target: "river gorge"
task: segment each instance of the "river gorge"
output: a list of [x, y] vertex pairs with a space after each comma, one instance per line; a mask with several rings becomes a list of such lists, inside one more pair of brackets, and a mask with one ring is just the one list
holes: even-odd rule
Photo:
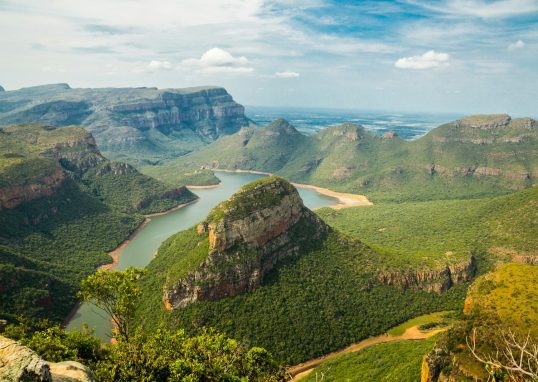
[[[151, 260], [162, 242], [175, 233], [188, 228], [201, 221], [213, 207], [239, 190], [242, 186], [267, 175], [247, 173], [227, 173], [219, 172], [217, 175], [221, 182], [218, 187], [193, 190], [200, 198], [192, 203], [162, 215], [154, 216], [118, 251], [119, 261], [114, 269], [123, 270], [129, 267], [145, 267]], [[85, 303], [81, 305], [73, 315], [67, 325], [67, 329], [81, 328], [86, 323], [95, 330], [95, 334], [107, 342], [111, 336], [111, 326], [109, 317], [93, 305]], [[313, 189], [300, 187], [298, 191], [304, 203], [308, 208], [313, 209], [336, 204], [338, 200], [333, 197], [323, 195]]]

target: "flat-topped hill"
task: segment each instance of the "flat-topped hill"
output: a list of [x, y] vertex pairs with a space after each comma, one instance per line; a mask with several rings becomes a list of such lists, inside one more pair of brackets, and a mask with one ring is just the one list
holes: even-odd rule
[[55, 84], [31, 87], [13, 91], [0, 92], [0, 125], [28, 123], [38, 123], [56, 126], [80, 125], [93, 134], [101, 151], [110, 159], [125, 160], [135, 163], [147, 161], [158, 161], [179, 156], [205, 145], [220, 136], [233, 133], [250, 123], [244, 115], [244, 108], [235, 102], [223, 87], [210, 86], [176, 89], [136, 88], [104, 88], [74, 89], [65, 84]]

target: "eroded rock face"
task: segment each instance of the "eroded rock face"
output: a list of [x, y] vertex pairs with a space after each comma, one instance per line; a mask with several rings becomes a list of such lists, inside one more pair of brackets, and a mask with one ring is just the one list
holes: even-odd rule
[[214, 300], [252, 290], [260, 285], [264, 275], [272, 269], [280, 260], [298, 254], [304, 243], [321, 237], [330, 230], [318, 217], [304, 206], [296, 189], [283, 179], [272, 177], [263, 180], [248, 189], [244, 189], [227, 201], [215, 208], [206, 221], [198, 226], [198, 234], [208, 234], [209, 244], [208, 256], [198, 268], [173, 285], [164, 285], [164, 304], [167, 309], [181, 308], [195, 301]]
[[62, 169], [56, 168], [50, 175], [31, 183], [17, 186], [0, 188], [0, 210], [5, 209], [12, 209], [25, 202], [35, 199], [52, 195], [62, 186], [64, 179], [64, 173]]
[[44, 382], [52, 381], [49, 364], [40, 358], [36, 353], [29, 349], [10, 339], [0, 336], [0, 381], [11, 382], [26, 381], [31, 382], [35, 381]]
[[392, 285], [404, 288], [410, 288], [423, 290], [438, 293], [450, 289], [453, 285], [471, 280], [474, 276], [476, 272], [476, 262], [474, 257], [471, 255], [468, 261], [457, 264], [447, 265], [444, 269], [440, 270], [415, 271], [411, 270], [404, 273], [398, 271], [381, 273], [379, 277], [379, 283], [386, 285]]
[[96, 382], [96, 378], [93, 372], [85, 366], [77, 362], [69, 361], [54, 363], [49, 363], [40, 358], [35, 352], [13, 340], [0, 336], [0, 381], [5, 382]]

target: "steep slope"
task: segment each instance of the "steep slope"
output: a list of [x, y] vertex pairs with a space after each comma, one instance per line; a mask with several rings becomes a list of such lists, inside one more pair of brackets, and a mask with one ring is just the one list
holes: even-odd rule
[[75, 302], [75, 293], [82, 278], [94, 271], [97, 266], [111, 260], [106, 254], [124, 240], [144, 219], [140, 213], [161, 211], [194, 199], [194, 195], [184, 188], [171, 188], [138, 172], [128, 165], [106, 160], [99, 152], [91, 135], [81, 127], [71, 126], [57, 129], [33, 125], [23, 125], [0, 128], [0, 252], [0, 278], [3, 298], [0, 302], [1, 315], [8, 317], [15, 314], [61, 320]]
[[66, 83], [25, 88], [15, 91], [0, 92], [0, 125], [28, 123], [38, 123], [56, 126], [79, 125], [85, 128], [93, 134], [101, 151], [109, 158], [136, 163], [149, 161], [154, 162], [183, 155], [212, 141], [220, 136], [233, 133], [250, 123], [244, 115], [244, 108], [235, 102], [225, 89], [217, 87], [203, 87], [179, 89], [133, 88], [72, 89]]
[[[163, 243], [148, 268], [148, 275], [142, 279], [143, 301], [137, 314], [140, 324], [151, 327], [163, 316], [170, 325], [182, 326], [192, 332], [201, 326], [214, 326], [247, 343], [256, 343], [271, 350], [281, 361], [295, 363], [323, 354], [387, 329], [414, 316], [433, 311], [462, 306], [466, 278], [454, 279], [455, 285], [445, 292], [442, 273], [431, 272], [431, 277], [407, 286], [387, 285], [380, 280], [379, 264], [383, 264], [385, 255], [375, 251], [359, 242], [331, 229], [313, 213], [304, 207], [296, 190], [285, 179], [268, 177], [247, 185], [230, 199], [218, 206], [197, 226], [173, 236]], [[468, 268], [469, 278], [474, 270]]]
[[[216, 167], [232, 169], [244, 169], [273, 172], [296, 182], [312, 184], [342, 191], [366, 194], [375, 201], [389, 201], [454, 199], [498, 195], [529, 187], [535, 184], [538, 173], [538, 128], [535, 120], [527, 118], [513, 119], [506, 115], [471, 116], [440, 126], [416, 141], [404, 141], [392, 133], [379, 137], [366, 131], [360, 126], [351, 123], [327, 128], [311, 138], [294, 136], [288, 142], [277, 143], [266, 135], [281, 125], [280, 133], [293, 128], [282, 121], [278, 121], [264, 128], [244, 131], [215, 142], [198, 152], [181, 158], [164, 167], [144, 170], [156, 176], [167, 176], [177, 170], [180, 174], [204, 167]], [[249, 135], [263, 137], [260, 145], [250, 145]]]

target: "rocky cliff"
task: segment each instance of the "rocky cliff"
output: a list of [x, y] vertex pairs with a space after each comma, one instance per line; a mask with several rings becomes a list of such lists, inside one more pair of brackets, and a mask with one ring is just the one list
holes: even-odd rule
[[0, 336], [0, 380], [6, 382], [96, 382], [95, 376], [91, 370], [85, 366], [77, 362], [70, 361], [54, 363], [47, 362], [38, 356], [35, 352], [13, 340]]
[[476, 275], [476, 263], [475, 258], [471, 255], [467, 261], [459, 263], [447, 265], [441, 269], [435, 269], [418, 271], [410, 270], [404, 272], [398, 271], [384, 272], [379, 275], [379, 283], [386, 285], [393, 285], [405, 288], [410, 288], [428, 291], [439, 292], [445, 291], [451, 288], [454, 284], [469, 281]]
[[213, 300], [236, 295], [259, 287], [264, 277], [279, 261], [296, 255], [305, 241], [314, 240], [326, 234], [330, 230], [318, 217], [304, 206], [298, 193], [293, 186], [281, 178], [269, 177], [244, 187], [229, 200], [217, 206], [197, 229], [199, 235], [208, 235], [208, 254], [200, 265], [178, 280], [172, 282], [169, 277], [164, 287], [164, 304], [167, 309], [177, 309], [196, 301]]
[[182, 89], [132, 88], [72, 89], [66, 84], [59, 84], [34, 87], [0, 93], [0, 125], [36, 122], [55, 126], [80, 125], [89, 130], [95, 137], [100, 149], [113, 159], [123, 158], [134, 162], [145, 159], [154, 161], [181, 155], [214, 140], [220, 136], [237, 132], [242, 126], [248, 126], [250, 122], [245, 116], [243, 106], [236, 103], [223, 87], [202, 87]]

